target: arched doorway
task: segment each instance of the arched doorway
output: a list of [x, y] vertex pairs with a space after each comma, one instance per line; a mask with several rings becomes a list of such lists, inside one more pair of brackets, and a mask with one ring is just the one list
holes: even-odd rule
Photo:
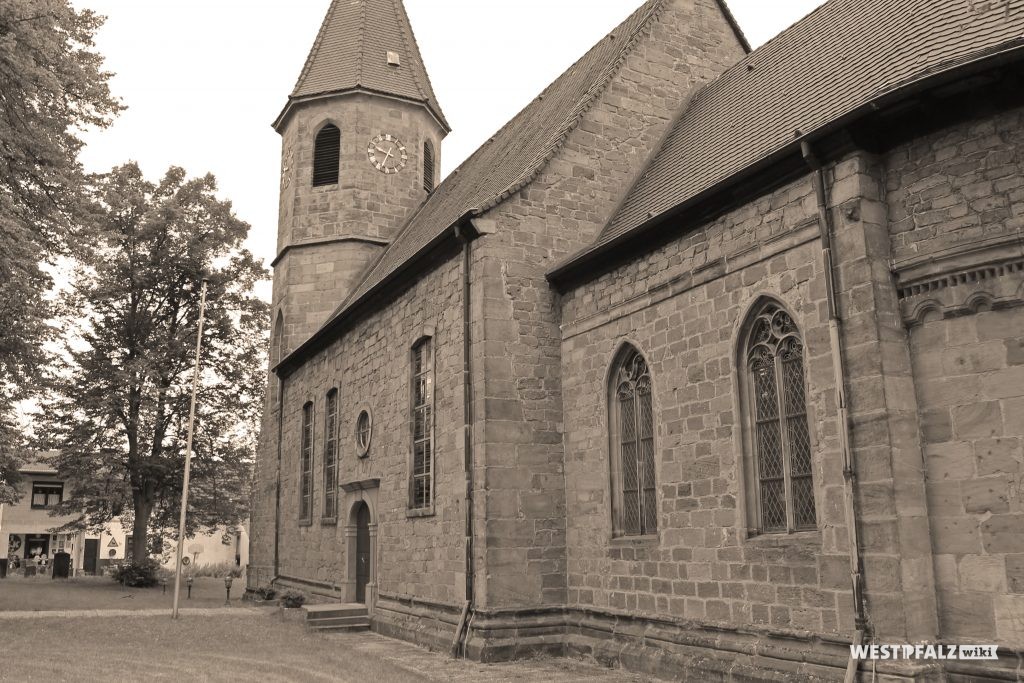
[[355, 520], [356, 532], [356, 602], [366, 603], [366, 589], [371, 579], [371, 551], [370, 528], [370, 510], [365, 502], [359, 501], [353, 509], [353, 516]]

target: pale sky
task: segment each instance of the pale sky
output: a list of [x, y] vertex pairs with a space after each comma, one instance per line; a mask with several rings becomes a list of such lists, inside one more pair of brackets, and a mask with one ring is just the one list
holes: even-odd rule
[[[268, 265], [275, 256], [281, 140], [270, 124], [285, 104], [331, 0], [71, 0], [76, 7], [87, 7], [109, 18], [97, 37], [97, 48], [106, 58], [106, 69], [115, 73], [110, 87], [127, 107], [109, 130], [88, 134], [81, 159], [89, 171], [103, 171], [129, 160], [137, 160], [150, 180], [157, 180], [170, 164], [182, 166], [193, 176], [213, 172], [219, 181], [220, 197], [232, 200], [237, 215], [252, 225], [248, 247]], [[441, 170], [445, 176], [579, 57], [641, 4], [641, 0], [404, 0], [436, 94], [453, 129], [441, 148]], [[758, 46], [814, 9], [823, 0], [728, 0], [731, 9], [753, 46]]]

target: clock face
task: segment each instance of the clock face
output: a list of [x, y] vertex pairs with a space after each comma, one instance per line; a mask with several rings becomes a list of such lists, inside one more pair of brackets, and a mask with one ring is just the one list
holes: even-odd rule
[[370, 140], [368, 147], [368, 157], [371, 164], [379, 171], [386, 174], [398, 173], [406, 164], [408, 160], [407, 150], [397, 138], [389, 134], [381, 134]]

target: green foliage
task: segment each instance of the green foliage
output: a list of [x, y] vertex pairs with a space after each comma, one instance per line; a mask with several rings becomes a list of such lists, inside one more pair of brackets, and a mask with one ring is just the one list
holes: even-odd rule
[[307, 598], [305, 594], [300, 591], [294, 590], [286, 590], [279, 598], [280, 605], [285, 608], [301, 608], [306, 602]]
[[227, 561], [217, 563], [209, 563], [196, 566], [190, 573], [196, 577], [206, 577], [223, 578], [229, 576], [236, 578], [241, 577], [243, 569], [233, 562]]
[[146, 554], [146, 537], [153, 532], [177, 533], [193, 366], [203, 278], [209, 281], [193, 448], [187, 535], [235, 524], [245, 517], [265, 382], [268, 307], [252, 289], [268, 273], [242, 245], [250, 227], [232, 213], [230, 202], [217, 199], [214, 177], [188, 178], [182, 168], [170, 168], [160, 183], [149, 183], [133, 163], [92, 179], [96, 233], [91, 253], [80, 257], [72, 288], [63, 299], [67, 324], [77, 335], [65, 345], [66, 361], [54, 375], [52, 399], [44, 406], [43, 431], [50, 436], [45, 445], [60, 452], [58, 466], [63, 476], [77, 483], [59, 511], [80, 516], [73, 524], [93, 527], [130, 509], [133, 522], [133, 550], [136, 557]]
[[266, 601], [274, 600], [277, 595], [277, 591], [271, 587], [259, 587], [253, 590], [253, 595], [258, 599]]
[[160, 580], [160, 566], [155, 561], [148, 559], [133, 561], [119, 565], [111, 575], [114, 581], [129, 587], [136, 587], [143, 588], [155, 586]]
[[42, 264], [65, 254], [75, 254], [86, 239], [73, 228], [88, 223], [81, 220], [83, 177], [76, 159], [82, 143], [76, 134], [83, 125], [106, 127], [120, 108], [107, 89], [109, 74], [102, 71], [100, 56], [93, 49], [92, 37], [103, 21], [88, 10], [75, 11], [66, 0], [0, 0], [0, 219], [0, 504], [13, 500], [15, 474], [24, 455], [25, 445], [15, 419], [15, 403], [32, 395], [46, 360], [45, 343], [53, 337], [53, 329], [46, 324], [51, 315], [51, 302], [43, 296], [52, 283]]

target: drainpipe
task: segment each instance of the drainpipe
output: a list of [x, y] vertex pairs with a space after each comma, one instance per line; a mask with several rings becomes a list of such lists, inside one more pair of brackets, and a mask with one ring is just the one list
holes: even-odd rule
[[472, 428], [473, 424], [473, 400], [471, 366], [471, 237], [465, 229], [468, 219], [454, 224], [454, 232], [462, 247], [462, 295], [463, 341], [464, 465], [466, 480], [465, 503], [466, 512], [465, 543], [465, 601], [460, 619], [451, 648], [451, 656], [457, 656], [460, 650], [464, 650], [468, 636], [467, 620], [473, 604], [474, 594], [474, 485]]
[[[820, 235], [826, 283], [826, 294], [837, 409], [837, 423], [843, 467], [844, 485], [844, 500], [848, 522], [850, 571], [855, 614], [854, 644], [860, 645], [867, 633], [867, 620], [864, 604], [861, 553], [857, 525], [857, 512], [855, 494], [856, 477], [850, 445], [851, 439], [842, 341], [840, 333], [841, 321], [835, 295], [835, 271], [831, 240], [833, 229], [831, 217], [828, 207], [823, 169], [810, 144], [806, 141], [801, 141], [801, 152], [811, 171], [818, 206]], [[852, 683], [856, 675], [858, 660], [854, 659], [851, 651], [844, 682]]]
[[268, 585], [272, 586], [279, 576], [280, 517], [282, 484], [281, 480], [282, 468], [283, 414], [283, 406], [285, 383], [284, 377], [279, 377], [278, 397], [277, 444], [277, 476], [276, 481], [275, 504], [273, 575]]

